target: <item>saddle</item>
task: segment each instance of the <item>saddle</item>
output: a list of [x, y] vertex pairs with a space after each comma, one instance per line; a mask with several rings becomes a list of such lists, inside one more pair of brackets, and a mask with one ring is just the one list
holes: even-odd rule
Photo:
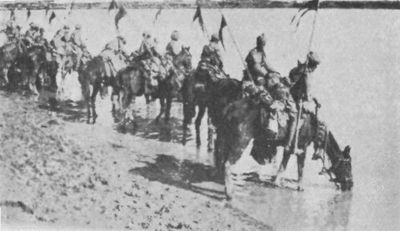
[[210, 63], [205, 61], [200, 61], [198, 65], [197, 72], [205, 72], [211, 77], [211, 81], [214, 82], [218, 81], [220, 79], [224, 79], [229, 77], [221, 70], [221, 69]]

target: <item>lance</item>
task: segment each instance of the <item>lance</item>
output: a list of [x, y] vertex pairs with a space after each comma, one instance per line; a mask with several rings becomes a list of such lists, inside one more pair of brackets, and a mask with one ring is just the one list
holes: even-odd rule
[[[298, 146], [299, 135], [300, 125], [299, 127], [302, 111], [303, 105], [303, 101], [302, 97], [300, 97], [299, 102], [299, 109], [296, 120], [295, 138], [294, 143], [294, 153], [292, 154], [300, 154], [298, 148], [297, 150]], [[308, 46], [308, 50], [307, 55], [308, 56], [309, 52], [311, 51], [311, 47], [314, 36], [317, 18], [318, 14], [319, 4], [319, 0], [316, 1], [318, 1], [317, 4], [316, 13], [315, 11], [312, 27], [312, 29]], [[303, 76], [307, 70], [308, 63], [309, 61], [307, 57], [305, 62], [305, 66]]]

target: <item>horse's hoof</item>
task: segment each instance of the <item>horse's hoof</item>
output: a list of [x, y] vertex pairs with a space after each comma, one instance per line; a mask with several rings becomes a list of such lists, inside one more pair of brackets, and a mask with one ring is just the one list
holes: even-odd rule
[[274, 185], [277, 187], [282, 187], [283, 186], [283, 182], [281, 177], [276, 176], [274, 177], [275, 179], [271, 182], [273, 182], [273, 186]]
[[297, 191], [301, 192], [305, 190], [304, 189], [303, 186], [299, 185], [297, 188]]

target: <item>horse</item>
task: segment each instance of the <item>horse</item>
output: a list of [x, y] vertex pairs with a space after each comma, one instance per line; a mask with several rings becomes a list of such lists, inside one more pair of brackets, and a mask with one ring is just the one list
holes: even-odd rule
[[[282, 146], [288, 133], [287, 125], [280, 126], [276, 137], [271, 137], [265, 130], [265, 125], [262, 121], [262, 109], [264, 107], [248, 98], [244, 98], [229, 105], [225, 108], [223, 119], [221, 124], [217, 128], [217, 137], [215, 157], [218, 171], [225, 174], [225, 192], [228, 199], [231, 198], [233, 190], [231, 181], [232, 167], [240, 158], [244, 150], [250, 143], [253, 139], [253, 146], [250, 154], [257, 159], [261, 159], [266, 158], [270, 160], [276, 155], [277, 146]], [[336, 178], [331, 181], [338, 183], [342, 191], [351, 190], [353, 184], [350, 151], [350, 147], [348, 146], [341, 150], [334, 137], [317, 118], [316, 114], [312, 113], [304, 113], [302, 117], [302, 122], [299, 130], [298, 143], [298, 147], [303, 151], [297, 156], [298, 172], [298, 190], [302, 190], [302, 180], [306, 149], [313, 142], [315, 153], [324, 151], [332, 164], [332, 166], [326, 172], [333, 173]], [[275, 182], [280, 180], [280, 175], [285, 168], [290, 157], [290, 152], [285, 152], [276, 177]], [[321, 133], [328, 135], [321, 136]]]
[[182, 92], [184, 108], [183, 109], [184, 113], [183, 126], [183, 136], [182, 143], [186, 144], [187, 126], [191, 123], [192, 119], [195, 115], [195, 107], [198, 106], [198, 113], [195, 121], [196, 137], [196, 144], [198, 148], [201, 145], [200, 130], [201, 121], [207, 109], [208, 109], [208, 150], [212, 151], [214, 147], [213, 140], [214, 142], [214, 126], [218, 121], [223, 108], [229, 103], [241, 97], [241, 81], [231, 79], [223, 73], [224, 77], [220, 78], [211, 73], [210, 71], [198, 68], [192, 75], [184, 80]]
[[10, 70], [7, 74], [8, 80], [12, 87], [16, 87], [20, 82], [24, 86], [26, 85], [33, 95], [38, 95], [38, 85], [40, 88], [42, 84], [40, 75], [42, 69], [46, 62], [46, 56], [47, 50], [46, 46], [38, 45], [30, 46], [23, 55], [16, 57], [13, 64], [10, 66]]
[[[107, 86], [111, 86], [114, 89], [116, 86], [116, 77], [112, 77], [112, 72], [111, 74], [110, 69], [116, 69], [111, 62], [105, 60], [103, 57], [99, 55], [88, 61], [85, 65], [81, 65], [79, 72], [78, 70], [79, 77], [78, 77], [82, 87], [83, 96], [85, 100], [87, 107], [87, 123], [91, 123], [90, 121], [92, 118], [92, 124], [96, 123], [97, 114], [96, 112], [95, 105], [96, 97], [100, 90], [104, 90]], [[122, 62], [128, 65], [128, 58], [121, 58], [121, 62]]]
[[[133, 122], [135, 117], [133, 109], [136, 96], [151, 94], [153, 98], [159, 98], [161, 108], [159, 113], [156, 118], [157, 123], [165, 112], [165, 122], [168, 122], [170, 118], [170, 111], [173, 98], [177, 96], [181, 89], [183, 79], [190, 73], [192, 66], [191, 60], [192, 58], [189, 47], [183, 47], [179, 54], [175, 57], [174, 61], [164, 57], [160, 59], [160, 63], [150, 62], [150, 70], [146, 70], [143, 64], [137, 61], [132, 65], [122, 70], [117, 74], [118, 88], [118, 99], [119, 107], [125, 115], [124, 123], [128, 121]], [[149, 88], [152, 92], [148, 92]], [[113, 114], [115, 114], [114, 110], [113, 108]]]
[[182, 47], [181, 51], [172, 62], [167, 60], [167, 64], [165, 65], [166, 73], [165, 79], [161, 75], [157, 82], [159, 82], [157, 91], [155, 93], [156, 98], [158, 98], [160, 102], [160, 112], [156, 118], [157, 123], [162, 116], [165, 112], [165, 122], [167, 123], [170, 118], [170, 114], [172, 99], [179, 97], [182, 87], [182, 83], [186, 77], [190, 75], [192, 68], [192, 56], [190, 52], [190, 47]]
[[22, 41], [17, 41], [15, 42], [9, 42], [3, 45], [0, 49], [0, 66], [2, 78], [5, 85], [8, 85], [9, 81], [8, 75], [8, 71], [14, 62], [17, 58], [23, 56], [23, 55], [26, 51], [26, 47], [23, 45]]

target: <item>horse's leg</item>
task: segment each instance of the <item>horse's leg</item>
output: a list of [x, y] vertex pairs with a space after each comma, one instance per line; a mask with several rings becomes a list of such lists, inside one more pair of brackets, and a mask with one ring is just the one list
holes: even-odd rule
[[214, 155], [214, 165], [216, 169], [216, 172], [217, 176], [222, 176], [222, 175], [224, 171], [224, 165], [226, 161], [226, 146], [225, 140], [222, 135], [217, 135], [220, 134], [221, 134], [220, 129], [217, 129], [217, 134], [215, 142]]
[[213, 150], [214, 146], [214, 132], [215, 128], [209, 115], [208, 113], [207, 123], [208, 125], [208, 138], [207, 136], [208, 141], [207, 148], [210, 153]]
[[280, 185], [281, 183], [281, 175], [286, 169], [288, 162], [290, 158], [290, 152], [288, 151], [284, 151], [283, 153], [283, 157], [280, 166], [279, 166], [277, 174], [275, 178], [275, 184]]
[[146, 105], [149, 105], [151, 100], [150, 99], [150, 95], [147, 93], [144, 94], [145, 98]]
[[166, 99], [166, 104], [165, 117], [165, 121], [167, 124], [170, 118], [170, 114], [172, 103], [172, 96], [168, 95]]
[[159, 120], [164, 113], [165, 111], [165, 97], [161, 97], [159, 98], [160, 106], [160, 112], [158, 116], [157, 116], [155, 121], [156, 121], [157, 124], [159, 121]]
[[111, 99], [112, 105], [112, 115], [114, 119], [115, 122], [117, 120], [116, 111], [119, 110], [118, 105], [119, 98], [118, 100], [119, 95], [118, 91], [114, 86], [112, 89]]
[[123, 123], [133, 122], [134, 120], [134, 110], [135, 98], [134, 94], [130, 91], [125, 91], [124, 95], [123, 96], [124, 100], [123, 98], [124, 117]]
[[9, 83], [8, 74], [8, 68], [6, 67], [5, 66], [2, 70], [3, 74], [3, 78], [5, 83], [4, 83], [6, 87]]
[[30, 73], [28, 77], [29, 81], [28, 79], [28, 88], [30, 92], [34, 95], [37, 95], [38, 93], [36, 87], [36, 80], [35, 75], [34, 73]]
[[84, 83], [84, 85], [82, 87], [82, 92], [84, 96], [86, 104], [87, 110], [87, 124], [91, 123], [90, 122], [91, 114], [91, 101], [90, 97], [93, 87], [87, 82], [88, 83]]
[[187, 136], [188, 124], [190, 124], [193, 116], [192, 110], [193, 112], [195, 109], [193, 104], [188, 101], [187, 102], [184, 96], [183, 107], [183, 131], [182, 144], [185, 145]]
[[226, 199], [228, 201], [232, 199], [233, 193], [233, 187], [234, 187], [233, 183], [231, 167], [231, 165], [228, 160], [225, 164], [224, 173], [224, 188]]
[[90, 97], [91, 106], [92, 110], [92, 114], [93, 122], [91, 123], [95, 124], [96, 123], [97, 115], [96, 110], [96, 106], [95, 104], [97, 95], [100, 90], [101, 86], [99, 85], [101, 84], [95, 83], [93, 87], [93, 91]]
[[205, 113], [205, 110], [206, 108], [204, 104], [200, 104], [202, 105], [199, 105], [199, 111], [195, 122], [196, 136], [196, 144], [198, 148], [200, 147], [201, 143], [200, 133], [200, 129], [201, 121]]
[[186, 145], [187, 132], [188, 126], [188, 118], [189, 116], [187, 112], [188, 103], [184, 101], [183, 104], [183, 122], [182, 127], [183, 127], [182, 144], [185, 145]]
[[297, 156], [298, 177], [298, 185], [297, 190], [299, 191], [303, 191], [303, 187], [302, 183], [303, 177], [303, 172], [305, 161], [305, 151], [298, 155]]

